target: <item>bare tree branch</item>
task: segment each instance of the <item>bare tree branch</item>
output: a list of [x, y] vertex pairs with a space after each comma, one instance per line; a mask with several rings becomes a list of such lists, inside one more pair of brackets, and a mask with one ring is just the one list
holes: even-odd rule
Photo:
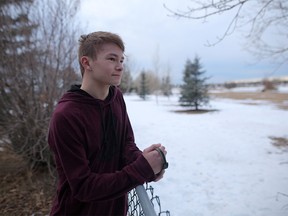
[[[180, 10], [173, 10], [164, 4], [165, 7], [172, 17], [200, 20], [206, 21], [205, 20], [216, 15], [220, 15], [228, 12], [228, 11], [232, 13], [231, 18], [224, 33], [214, 42], [207, 42], [207, 46], [213, 46], [219, 43], [238, 29], [243, 29], [250, 28], [246, 36], [248, 43], [248, 50], [260, 58], [272, 58], [277, 60], [280, 65], [286, 64], [288, 61], [288, 45], [287, 41], [288, 31], [288, 0], [255, 0], [257, 1], [249, 0], [214, 0], [200, 1], [196, 0], [192, 1], [193, 7], [187, 7], [187, 10], [182, 11]], [[265, 37], [268, 32], [273, 32], [275, 39], [274, 41], [268, 43]], [[275, 42], [279, 40], [279, 45]]]

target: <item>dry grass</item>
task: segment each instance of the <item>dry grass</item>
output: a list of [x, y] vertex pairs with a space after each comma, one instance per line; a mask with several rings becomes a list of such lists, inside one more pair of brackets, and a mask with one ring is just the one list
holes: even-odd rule
[[288, 138], [284, 137], [276, 137], [270, 136], [272, 137], [268, 137], [271, 139], [272, 143], [272, 145], [273, 145], [284, 152], [288, 152]]
[[28, 215], [32, 215], [37, 212], [38, 213], [34, 215], [48, 215], [50, 210], [51, 203], [54, 192], [54, 182], [48, 172], [38, 171], [33, 173], [27, 169], [23, 160], [11, 150], [6, 148], [0, 152], [0, 215], [11, 216], [17, 215], [21, 216]]
[[265, 92], [224, 92], [210, 93], [211, 96], [216, 97], [233, 99], [238, 100], [253, 100], [256, 102], [250, 102], [246, 104], [256, 105], [259, 104], [255, 101], [265, 101], [270, 102], [274, 104], [278, 107], [285, 110], [288, 110], [288, 94], [286, 93], [280, 93], [276, 91], [269, 91]]

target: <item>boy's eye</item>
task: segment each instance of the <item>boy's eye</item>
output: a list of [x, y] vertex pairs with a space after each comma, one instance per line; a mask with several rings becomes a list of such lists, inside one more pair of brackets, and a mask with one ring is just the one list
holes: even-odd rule
[[116, 59], [112, 57], [108, 58], [108, 60], [113, 61], [113, 62], [117, 60]]

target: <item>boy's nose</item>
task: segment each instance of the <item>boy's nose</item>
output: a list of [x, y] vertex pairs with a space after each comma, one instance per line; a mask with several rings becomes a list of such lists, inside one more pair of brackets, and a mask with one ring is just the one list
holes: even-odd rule
[[124, 63], [118, 63], [118, 65], [116, 67], [117, 70], [122, 71], [124, 67], [123, 64]]

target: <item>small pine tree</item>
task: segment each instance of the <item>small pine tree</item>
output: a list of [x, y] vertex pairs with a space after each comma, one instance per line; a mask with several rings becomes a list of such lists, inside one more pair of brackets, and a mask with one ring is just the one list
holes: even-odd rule
[[140, 79], [141, 79], [140, 82], [139, 96], [144, 100], [146, 100], [146, 96], [150, 93], [148, 92], [147, 79], [146, 74], [145, 72], [141, 72]]
[[205, 83], [208, 78], [206, 77], [202, 77], [205, 72], [205, 71], [201, 70], [202, 68], [199, 57], [197, 55], [192, 63], [189, 59], [186, 62], [183, 79], [184, 83], [181, 87], [181, 96], [179, 100], [181, 106], [192, 107], [194, 107], [195, 110], [199, 110], [199, 106], [200, 107], [209, 103], [208, 88], [208, 87]]

